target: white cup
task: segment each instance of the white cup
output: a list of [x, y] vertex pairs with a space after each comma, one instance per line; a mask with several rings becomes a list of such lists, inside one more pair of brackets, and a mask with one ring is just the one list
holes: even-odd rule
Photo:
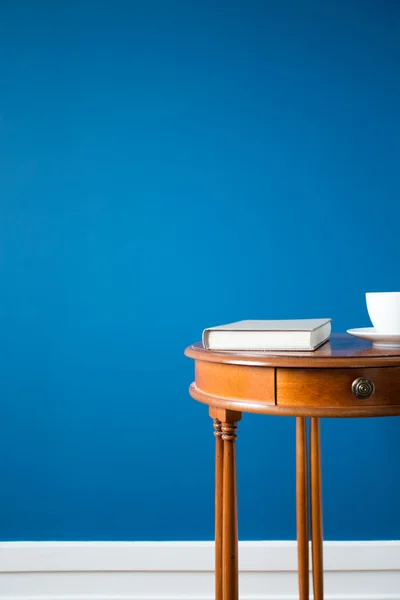
[[369, 316], [372, 323], [377, 332], [384, 334], [400, 334], [400, 292], [371, 292], [366, 294], [366, 303]]

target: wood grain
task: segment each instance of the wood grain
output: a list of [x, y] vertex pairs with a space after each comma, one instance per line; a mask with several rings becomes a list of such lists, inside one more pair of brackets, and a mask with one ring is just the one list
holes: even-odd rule
[[298, 572], [299, 592], [300, 600], [309, 600], [309, 562], [308, 558], [309, 550], [308, 498], [308, 469], [306, 419], [300, 417], [296, 419], [296, 503], [297, 525]]
[[231, 422], [235, 423], [239, 422], [242, 418], [241, 412], [236, 411], [222, 408], [215, 406], [209, 406], [209, 414], [212, 419], [217, 419], [221, 422]]
[[[323, 546], [320, 437], [320, 417], [369, 417], [400, 416], [400, 350], [378, 350], [367, 342], [342, 334], [332, 336], [329, 342], [314, 352], [290, 353], [235, 353], [206, 351], [199, 343], [186, 348], [185, 355], [195, 359], [196, 380], [190, 387], [190, 393], [193, 398], [209, 406], [209, 414], [213, 418], [216, 437], [215, 489], [215, 539], [216, 600], [238, 600], [238, 551], [236, 453], [235, 443], [237, 423], [244, 412], [296, 417], [296, 496], [299, 580], [300, 600], [309, 600], [309, 564], [308, 479], [306, 418], [311, 416], [310, 466], [311, 523], [314, 600], [323, 600]], [[375, 385], [375, 393], [367, 398], [357, 398], [352, 391], [352, 382], [361, 377], [369, 378]]]
[[199, 402], [209, 405], [210, 409], [219, 409], [234, 412], [247, 412], [261, 414], [266, 414], [280, 416], [310, 416], [332, 418], [361, 418], [395, 416], [400, 416], [400, 397], [398, 405], [360, 406], [302, 406], [298, 405], [286, 406], [271, 405], [251, 400], [236, 400], [216, 397], [197, 389], [196, 385], [192, 383], [189, 389], [190, 395]]
[[258, 367], [223, 364], [201, 361], [196, 361], [195, 366], [195, 379], [197, 388], [215, 396], [228, 398], [241, 399], [251, 398], [257, 401], [270, 404], [275, 404], [275, 369]]
[[206, 350], [200, 342], [192, 345], [185, 349], [186, 356], [197, 360], [228, 364], [261, 366], [268, 367], [313, 368], [362, 367], [375, 366], [385, 367], [400, 366], [400, 349], [382, 349], [373, 347], [370, 343], [356, 338], [347, 334], [332, 334], [329, 341], [313, 352], [227, 352]]
[[323, 534], [322, 511], [322, 487], [321, 464], [320, 422], [319, 418], [311, 418], [310, 431], [310, 486], [311, 508], [311, 529], [312, 551], [312, 561], [314, 600], [323, 600], [324, 595], [323, 576]]
[[[282, 406], [298, 405], [304, 407], [310, 406], [333, 407], [349, 407], [395, 405], [400, 404], [400, 367], [390, 368], [361, 368], [339, 369], [293, 369], [279, 368], [276, 373], [277, 405]], [[375, 385], [375, 393], [367, 398], [357, 398], [352, 391], [352, 382], [359, 377], [364, 377], [371, 380]]]
[[214, 434], [216, 438], [215, 447], [215, 600], [223, 600], [222, 564], [222, 527], [223, 505], [223, 451], [222, 428], [221, 422], [217, 419], [214, 419]]
[[237, 510], [237, 492], [236, 469], [236, 447], [235, 447], [237, 424], [230, 422], [222, 422], [223, 458], [224, 467], [223, 472], [223, 521], [222, 544], [223, 548], [222, 552], [223, 572], [223, 600], [238, 600], [238, 533]]

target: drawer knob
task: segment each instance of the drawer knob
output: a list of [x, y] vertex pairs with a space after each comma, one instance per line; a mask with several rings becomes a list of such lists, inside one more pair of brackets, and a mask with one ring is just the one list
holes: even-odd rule
[[354, 395], [358, 398], [367, 398], [371, 396], [375, 391], [375, 387], [374, 383], [370, 380], [366, 378], [360, 377], [355, 380], [352, 384], [352, 391]]

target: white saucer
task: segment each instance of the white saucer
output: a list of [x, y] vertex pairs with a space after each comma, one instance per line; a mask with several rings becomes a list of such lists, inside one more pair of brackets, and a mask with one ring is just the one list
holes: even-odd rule
[[366, 328], [362, 328], [350, 329], [346, 332], [354, 336], [371, 342], [374, 346], [384, 348], [400, 348], [400, 334], [383, 334], [376, 331], [374, 327], [367, 327]]

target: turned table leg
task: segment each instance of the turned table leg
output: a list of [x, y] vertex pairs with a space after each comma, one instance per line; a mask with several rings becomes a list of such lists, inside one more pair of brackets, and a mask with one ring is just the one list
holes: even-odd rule
[[299, 592], [300, 600], [309, 600], [309, 529], [308, 506], [308, 484], [310, 480], [311, 543], [312, 557], [312, 568], [314, 600], [323, 600], [323, 546], [322, 513], [321, 468], [320, 433], [320, 418], [311, 418], [310, 431], [310, 479], [308, 475], [308, 462], [306, 418], [298, 417], [296, 421], [296, 498], [297, 520], [298, 566]]
[[214, 434], [216, 438], [215, 455], [215, 600], [223, 600], [222, 591], [222, 525], [223, 503], [223, 445], [221, 423], [218, 419], [214, 419]]
[[298, 573], [299, 595], [300, 600], [309, 600], [309, 570], [308, 551], [309, 537], [308, 514], [308, 493], [307, 442], [306, 419], [302, 417], [296, 417], [296, 502], [297, 524], [298, 565]]
[[222, 422], [223, 458], [223, 547], [222, 553], [223, 561], [223, 600], [238, 600], [238, 534], [237, 511], [237, 492], [236, 469], [236, 450], [235, 446], [237, 426], [235, 422]]
[[322, 497], [321, 474], [320, 428], [320, 418], [311, 418], [310, 437], [310, 463], [311, 467], [310, 471], [311, 503], [311, 528], [312, 550], [313, 586], [314, 592], [314, 600], [323, 600], [323, 540], [322, 517]]
[[215, 487], [215, 594], [216, 600], [238, 600], [238, 529], [237, 506], [236, 455], [236, 439], [237, 423], [241, 418], [240, 412], [210, 407], [210, 415], [214, 420], [214, 432], [216, 440]]

